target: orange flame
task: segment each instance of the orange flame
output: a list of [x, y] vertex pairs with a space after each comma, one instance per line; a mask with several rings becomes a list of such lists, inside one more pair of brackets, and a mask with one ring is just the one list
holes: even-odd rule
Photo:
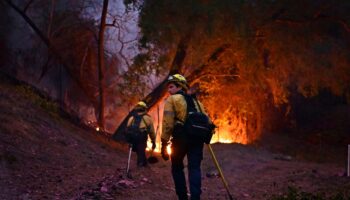
[[225, 118], [216, 120], [215, 123], [218, 127], [215, 131], [215, 133], [212, 138], [211, 143], [237, 143], [246, 144], [248, 143], [248, 139], [246, 127], [246, 121], [245, 119], [240, 117], [240, 116], [231, 117], [231, 121], [230, 121], [226, 118], [229, 118], [225, 116], [223, 117]]
[[[236, 143], [247, 144], [249, 141], [247, 133], [247, 122], [246, 118], [239, 115], [233, 116], [235, 114], [225, 111], [220, 117], [219, 119], [214, 120], [214, 124], [216, 124], [218, 128], [215, 131], [215, 133], [212, 138], [210, 143]], [[153, 152], [160, 152], [161, 146], [160, 142], [160, 138], [162, 127], [161, 121], [162, 123], [163, 104], [161, 103], [159, 110], [155, 109], [151, 110], [149, 113], [154, 120], [154, 127], [158, 133], [156, 137], [156, 148]], [[150, 152], [152, 145], [150, 138], [147, 142], [147, 146], [146, 150]], [[169, 144], [167, 150], [170, 155], [171, 151], [170, 145]], [[158, 113], [159, 111], [159, 120], [158, 117]], [[165, 101], [160, 101], [163, 102]]]
[[[152, 149], [152, 143], [150, 139], [148, 139], [147, 144], [146, 151], [151, 151]], [[155, 147], [154, 152], [156, 152], [160, 153], [160, 147], [161, 149], [160, 144], [159, 146], [156, 142], [156, 149]]]
[[171, 145], [168, 145], [167, 148], [167, 152], [170, 156], [171, 152]]

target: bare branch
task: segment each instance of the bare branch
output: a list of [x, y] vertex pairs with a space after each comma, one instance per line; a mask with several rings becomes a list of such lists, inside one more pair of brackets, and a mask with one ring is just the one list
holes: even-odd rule
[[236, 74], [218, 74], [208, 73], [204, 73], [199, 76], [197, 76], [193, 79], [191, 79], [191, 83], [192, 85], [198, 82], [200, 82], [200, 78], [201, 79], [209, 77], [216, 78], [216, 77], [227, 78], [237, 77], [240, 78], [240, 75]]
[[34, 0], [29, 0], [29, 2], [28, 2], [23, 10], [24, 14], [25, 13], [31, 4], [31, 2], [32, 4]]
[[50, 40], [51, 34], [51, 27], [53, 19], [54, 9], [55, 0], [51, 0], [51, 5], [49, 18], [48, 29], [47, 34], [47, 36]]
[[280, 18], [275, 20], [275, 22], [280, 23], [284, 23], [290, 25], [304, 25], [310, 23], [311, 23], [317, 20], [326, 19], [331, 20], [338, 23], [343, 27], [346, 32], [350, 33], [350, 26], [347, 22], [346, 20], [339, 18], [331, 16], [317, 15], [316, 18], [311, 18], [307, 20], [297, 20], [285, 18]]
[[350, 26], [347, 21], [338, 17], [324, 15], [323, 12], [324, 11], [330, 8], [332, 6], [329, 4], [324, 4], [326, 5], [321, 5], [321, 7], [313, 14], [311, 18], [303, 20], [298, 20], [287, 18], [283, 18], [282, 15], [283, 12], [280, 13], [282, 14], [277, 15], [274, 17], [272, 17], [273, 21], [279, 23], [285, 23], [291, 25], [301, 25], [314, 22], [315, 21], [325, 19], [332, 20], [338, 23], [343, 27], [346, 32], [350, 33]]
[[121, 27], [117, 26], [114, 22], [111, 24], [106, 24], [106, 27], [111, 27], [120, 29], [119, 28]]
[[217, 61], [226, 50], [227, 49], [232, 46], [229, 44], [223, 44], [214, 50], [214, 51], [210, 56], [207, 61], [207, 62], [197, 68], [193, 71], [191, 73], [187, 78], [188, 82], [191, 82], [201, 76], [202, 76], [205, 69], [210, 66], [210, 64]]
[[84, 53], [80, 67], [80, 78], [82, 78], [84, 64], [85, 64], [86, 59], [89, 47], [89, 44], [88, 44], [85, 49]]

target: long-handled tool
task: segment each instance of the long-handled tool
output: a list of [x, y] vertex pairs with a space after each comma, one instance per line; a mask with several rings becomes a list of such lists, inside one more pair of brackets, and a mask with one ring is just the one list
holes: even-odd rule
[[129, 147], [129, 151], [128, 160], [127, 164], [126, 175], [128, 178], [132, 178], [130, 171], [130, 163], [132, 151], [132, 146], [130, 143]]
[[224, 177], [223, 173], [216, 158], [216, 157], [210, 144], [208, 144], [208, 147], [213, 160], [216, 167], [219, 173], [225, 188], [228, 194], [230, 200], [233, 200], [233, 198], [229, 190], [228, 184]]

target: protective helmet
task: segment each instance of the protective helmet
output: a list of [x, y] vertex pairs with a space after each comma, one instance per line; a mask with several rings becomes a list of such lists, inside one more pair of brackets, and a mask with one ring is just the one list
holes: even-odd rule
[[168, 81], [168, 83], [176, 83], [180, 85], [183, 89], [188, 90], [188, 85], [186, 80], [185, 77], [179, 74], [176, 74], [169, 76]]
[[139, 101], [136, 105], [136, 107], [141, 107], [139, 108], [147, 109], [148, 108], [146, 103], [143, 101]]

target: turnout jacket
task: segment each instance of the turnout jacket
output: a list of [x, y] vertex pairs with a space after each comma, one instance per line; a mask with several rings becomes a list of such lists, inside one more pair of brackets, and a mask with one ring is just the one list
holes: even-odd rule
[[[150, 136], [152, 142], [156, 140], [156, 134], [154, 129], [153, 122], [152, 118], [144, 112], [139, 112], [136, 114], [141, 115], [143, 115], [139, 126], [140, 129], [144, 129], [146, 130], [148, 135]], [[127, 127], [131, 126], [132, 122], [134, 121], [134, 117], [132, 116], [128, 119], [127, 126]]]
[[[164, 141], [169, 141], [173, 133], [173, 131], [175, 123], [184, 123], [186, 119], [187, 113], [187, 104], [185, 99], [183, 95], [181, 94], [176, 93], [176, 94], [169, 96], [165, 101], [163, 116], [162, 126], [162, 130], [161, 139], [166, 140]], [[203, 105], [198, 101], [199, 106], [195, 100], [195, 102], [194, 102], [196, 110], [200, 111], [198, 105], [201, 109], [206, 115]]]

